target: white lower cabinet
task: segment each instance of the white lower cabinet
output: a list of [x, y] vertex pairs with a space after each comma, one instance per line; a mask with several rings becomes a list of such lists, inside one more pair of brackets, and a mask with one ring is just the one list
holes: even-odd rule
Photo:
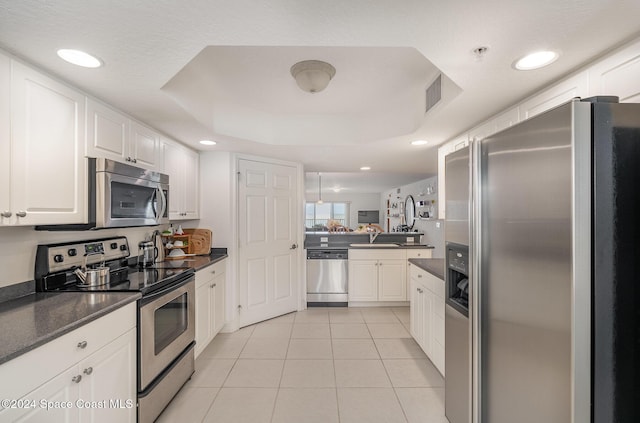
[[350, 302], [397, 301], [406, 301], [406, 254], [404, 249], [396, 249], [392, 250], [384, 249], [367, 250], [351, 249], [349, 253], [349, 280], [348, 297]]
[[136, 419], [136, 377], [137, 373], [136, 338], [136, 306], [134, 302], [52, 341], [0, 366], [0, 380], [12, 382], [0, 385], [0, 397], [16, 401], [12, 407], [0, 409], [0, 421], [35, 422], [125, 422], [134, 423]]
[[412, 264], [410, 268], [411, 279], [410, 286], [410, 330], [411, 334], [439, 371], [444, 375], [445, 354], [444, 339], [445, 333], [444, 310], [444, 282], [440, 279]]
[[226, 260], [224, 260], [196, 272], [196, 307], [195, 311], [196, 315], [196, 336], [195, 357], [197, 357], [206, 347], [225, 324], [225, 310]]

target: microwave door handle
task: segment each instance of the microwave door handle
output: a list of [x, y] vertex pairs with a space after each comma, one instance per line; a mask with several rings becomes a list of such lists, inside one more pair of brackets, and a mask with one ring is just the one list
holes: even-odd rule
[[161, 203], [160, 212], [157, 218], [158, 223], [159, 222], [165, 214], [168, 205], [166, 195], [165, 196], [164, 191], [160, 186], [158, 189], [159, 195], [160, 193]]

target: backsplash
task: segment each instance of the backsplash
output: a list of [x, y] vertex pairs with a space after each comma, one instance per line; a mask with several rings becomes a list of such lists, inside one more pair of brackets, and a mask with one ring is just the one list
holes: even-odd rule
[[5, 287], [34, 279], [35, 256], [37, 245], [50, 243], [101, 238], [113, 236], [126, 236], [128, 240], [131, 254], [137, 254], [137, 244], [154, 231], [158, 227], [145, 227], [110, 229], [86, 231], [64, 231], [58, 232], [36, 231], [31, 227], [2, 227], [0, 231], [0, 266], [2, 270], [0, 278], [0, 287]]

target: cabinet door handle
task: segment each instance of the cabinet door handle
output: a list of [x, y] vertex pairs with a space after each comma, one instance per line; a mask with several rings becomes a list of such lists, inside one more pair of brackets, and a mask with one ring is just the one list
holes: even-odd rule
[[417, 290], [421, 295], [423, 292], [423, 290], [419, 288]]
[[8, 218], [12, 216], [12, 212], [8, 211], [5, 211], [0, 214], [1, 217]]
[[93, 368], [91, 367], [87, 367], [89, 368], [84, 369], [83, 373], [87, 375], [91, 375], [93, 371]]
[[417, 274], [418, 278], [422, 278], [422, 274], [418, 274], [418, 276]]
[[77, 344], [77, 347], [81, 349], [85, 349], [87, 346], [87, 341], [82, 341]]
[[125, 160], [129, 162], [130, 162], [132, 161], [131, 157], [126, 157], [126, 159]]
[[212, 287], [216, 287], [217, 285], [215, 282], [212, 286]]
[[212, 284], [211, 283], [210, 288], [214, 288], [215, 286], [215, 284]]
[[216, 272], [216, 270], [214, 270], [210, 273], [215, 274]]
[[82, 377], [81, 375], [77, 375], [72, 378], [72, 381], [76, 383], [80, 383], [81, 379], [82, 381]]
[[295, 243], [291, 245], [290, 249], [293, 250], [297, 249], [298, 247], [297, 243]]
[[20, 211], [16, 213], [16, 216], [19, 217], [26, 217], [27, 213], [26, 211]]
[[137, 159], [133, 158], [135, 159], [132, 159], [133, 164], [134, 163], [137, 163]]

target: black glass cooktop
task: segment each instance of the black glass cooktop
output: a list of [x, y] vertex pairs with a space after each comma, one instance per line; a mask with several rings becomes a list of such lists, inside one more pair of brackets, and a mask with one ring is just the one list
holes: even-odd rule
[[56, 290], [65, 291], [80, 291], [84, 292], [105, 291], [135, 291], [145, 293], [157, 290], [186, 278], [193, 274], [194, 270], [190, 268], [158, 268], [150, 267], [144, 268], [132, 267], [115, 270], [110, 273], [110, 283], [102, 285], [92, 286], [87, 286], [80, 283], [75, 275], [71, 273], [66, 273], [64, 284], [59, 284]]

